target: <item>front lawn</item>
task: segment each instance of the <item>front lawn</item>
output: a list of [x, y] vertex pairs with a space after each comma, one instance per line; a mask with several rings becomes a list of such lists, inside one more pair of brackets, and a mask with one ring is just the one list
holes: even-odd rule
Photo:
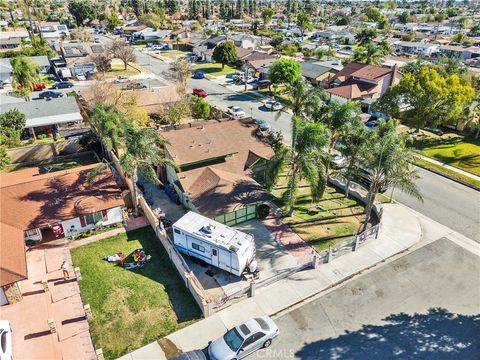
[[[311, 245], [315, 247], [317, 251], [322, 251], [352, 236], [356, 230], [358, 230], [365, 219], [363, 204], [354, 199], [345, 197], [344, 193], [333, 187], [328, 186], [322, 199], [317, 203], [313, 203], [308, 185], [303, 182], [298, 188], [299, 193], [295, 207], [293, 216], [284, 218], [284, 222], [290, 226], [296, 233]], [[286, 177], [282, 176], [278, 184], [273, 193], [276, 197], [275, 203], [287, 211], [286, 186]]]
[[477, 140], [452, 133], [450, 133], [439, 136], [424, 130], [421, 131], [427, 136], [414, 138], [412, 145], [419, 153], [437, 160], [441, 162], [461, 169], [476, 175], [480, 175], [480, 139]]
[[238, 69], [225, 64], [224, 68], [222, 70], [222, 64], [214, 63], [206, 63], [202, 64], [197, 64], [195, 67], [196, 70], [200, 70], [204, 72], [206, 74], [208, 74], [215, 77], [229, 74], [233, 73], [238, 72]]
[[[95, 347], [102, 348], [106, 359], [113, 359], [163, 337], [183, 327], [200, 318], [200, 310], [151, 228], [147, 227], [76, 248], [71, 251], [74, 265], [80, 267], [83, 279], [79, 283], [84, 304], [90, 304], [93, 314], [90, 326]], [[144, 266], [129, 271], [101, 259], [107, 255], [112, 255], [119, 251], [128, 254], [139, 248], [143, 248], [147, 253], [152, 255], [152, 261]]]
[[127, 69], [125, 69], [123, 62], [119, 61], [112, 61], [111, 68], [106, 74], [107, 77], [128, 76], [126, 77], [137, 75], [141, 72], [137, 69], [137, 66], [127, 65]]

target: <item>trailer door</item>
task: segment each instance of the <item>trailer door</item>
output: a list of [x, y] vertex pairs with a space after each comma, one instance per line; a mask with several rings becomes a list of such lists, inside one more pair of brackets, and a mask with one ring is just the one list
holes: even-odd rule
[[219, 260], [218, 249], [214, 248], [213, 248], [211, 250], [211, 264], [216, 267], [219, 267]]

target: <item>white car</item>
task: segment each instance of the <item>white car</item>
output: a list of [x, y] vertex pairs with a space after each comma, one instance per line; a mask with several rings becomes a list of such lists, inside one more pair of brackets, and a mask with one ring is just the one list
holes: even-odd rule
[[208, 353], [210, 360], [236, 360], [241, 359], [261, 348], [265, 348], [269, 347], [272, 341], [279, 333], [279, 329], [272, 319], [265, 315], [258, 318], [252, 319], [230, 330], [221, 337], [208, 345]]
[[9, 320], [0, 320], [0, 360], [12, 360], [13, 356], [12, 353], [12, 332]]
[[284, 106], [280, 103], [276, 101], [272, 100], [269, 100], [264, 103], [264, 107], [272, 111], [277, 111], [282, 109], [283, 107]]
[[126, 83], [130, 81], [130, 79], [128, 77], [124, 76], [118, 76], [114, 81], [114, 83]]
[[246, 116], [246, 114], [240, 107], [236, 106], [229, 106], [227, 112], [228, 114], [232, 115], [235, 119], [239, 119], [247, 117]]

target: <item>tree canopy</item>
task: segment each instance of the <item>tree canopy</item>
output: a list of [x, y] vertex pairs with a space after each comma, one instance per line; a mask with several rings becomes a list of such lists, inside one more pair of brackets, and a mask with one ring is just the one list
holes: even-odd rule
[[236, 49], [233, 41], [227, 41], [222, 43], [221, 43], [215, 47], [212, 58], [217, 62], [222, 64], [223, 69], [225, 64], [231, 64], [238, 60]]
[[96, 9], [93, 3], [89, 0], [70, 0], [68, 3], [68, 9], [69, 11], [75, 19], [77, 26], [83, 25], [86, 20], [93, 20], [96, 16]]
[[270, 65], [269, 70], [269, 77], [270, 81], [274, 84], [293, 84], [301, 75], [301, 66], [296, 60], [292, 59], [281, 59], [276, 60]]
[[456, 122], [461, 115], [464, 107], [473, 101], [475, 92], [470, 82], [465, 80], [457, 74], [441, 74], [433, 66], [422, 66], [417, 73], [407, 73], [398, 84], [388, 89], [386, 93], [377, 101], [373, 104], [373, 109], [389, 116], [396, 117], [400, 117], [408, 124], [418, 129], [428, 126], [433, 127], [451, 122]]
[[21, 140], [21, 136], [24, 130], [26, 122], [26, 116], [17, 109], [14, 109], [0, 114], [0, 145], [8, 147], [13, 147], [19, 145]]

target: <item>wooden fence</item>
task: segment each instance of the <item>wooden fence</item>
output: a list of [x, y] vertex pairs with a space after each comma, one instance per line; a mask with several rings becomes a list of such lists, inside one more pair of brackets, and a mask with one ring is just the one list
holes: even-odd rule
[[59, 156], [75, 154], [79, 153], [82, 149], [82, 148], [78, 140], [65, 140], [49, 143], [51, 144], [39, 144], [7, 149], [7, 153], [11, 159], [11, 163], [36, 162], [54, 159]]
[[[204, 316], [207, 317], [212, 314], [212, 308], [208, 301], [203, 287], [170, 239], [163, 226], [157, 218], [151, 208], [147, 203], [140, 191], [137, 191], [138, 197], [138, 203], [164, 249], [180, 275], [184, 281], [186, 286], [190, 291], [200, 308]], [[136, 186], [131, 179], [127, 177], [117, 157], [112, 151], [108, 151], [108, 155], [113, 166], [118, 174], [127, 185], [132, 195], [134, 194], [133, 187]]]

